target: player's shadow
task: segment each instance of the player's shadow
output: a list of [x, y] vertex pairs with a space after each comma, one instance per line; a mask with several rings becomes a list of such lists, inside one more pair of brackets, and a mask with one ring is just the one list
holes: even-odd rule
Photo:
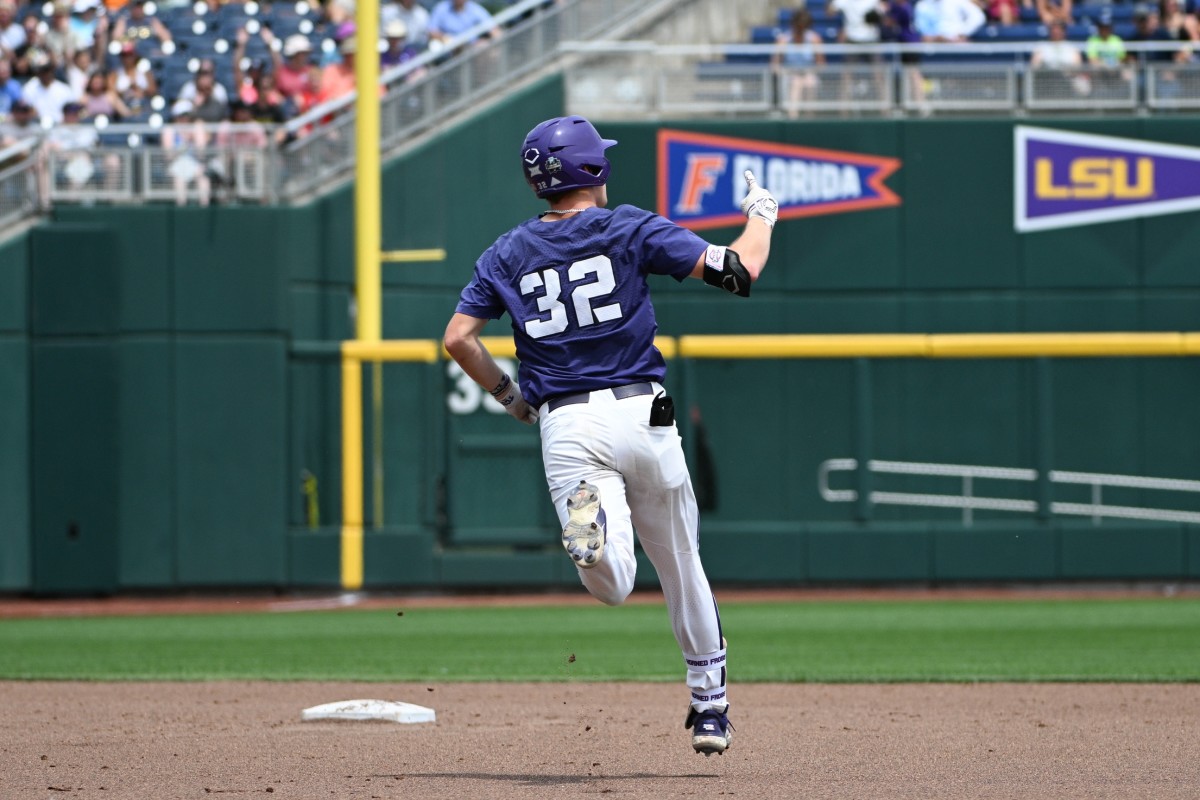
[[[504, 774], [473, 772], [436, 773], [405, 773], [404, 778], [457, 779], [484, 781], [509, 782], [526, 786], [549, 786], [586, 784], [600, 780], [694, 779], [713, 779], [722, 777], [716, 774], [696, 773], [671, 775], [646, 773], [590, 775], [554, 775]], [[380, 775], [371, 777], [386, 778], [402, 777], [394, 775]]]

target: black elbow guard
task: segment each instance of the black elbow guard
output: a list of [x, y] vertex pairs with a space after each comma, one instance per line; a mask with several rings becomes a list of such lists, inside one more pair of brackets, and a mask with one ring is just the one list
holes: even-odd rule
[[705, 254], [705, 263], [703, 275], [704, 282], [741, 297], [749, 297], [752, 280], [750, 274], [742, 264], [737, 253], [727, 247], [710, 245]]

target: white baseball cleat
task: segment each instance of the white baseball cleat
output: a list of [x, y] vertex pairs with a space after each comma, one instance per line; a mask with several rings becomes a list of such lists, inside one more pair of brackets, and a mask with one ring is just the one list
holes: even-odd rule
[[585, 481], [581, 481], [575, 492], [567, 501], [569, 520], [562, 533], [562, 543], [567, 552], [577, 566], [586, 569], [594, 567], [602, 558], [607, 533], [600, 519], [600, 501], [597, 487]]

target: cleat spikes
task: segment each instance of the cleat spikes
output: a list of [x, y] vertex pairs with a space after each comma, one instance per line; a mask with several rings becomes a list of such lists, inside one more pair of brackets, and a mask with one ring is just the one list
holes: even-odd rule
[[606, 533], [600, 519], [601, 512], [598, 488], [582, 480], [575, 491], [567, 500], [568, 522], [562, 533], [562, 544], [579, 568], [591, 568], [601, 561], [605, 543]]

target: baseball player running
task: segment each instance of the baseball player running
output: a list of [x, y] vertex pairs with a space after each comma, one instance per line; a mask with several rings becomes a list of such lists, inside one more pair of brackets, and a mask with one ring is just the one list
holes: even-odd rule
[[[653, 344], [657, 327], [646, 277], [651, 274], [697, 279], [744, 298], [766, 264], [778, 208], [775, 199], [746, 171], [748, 191], [740, 207], [749, 219], [740, 235], [728, 247], [715, 245], [653, 213], [626, 204], [608, 210], [607, 181], [611, 166], [604, 152], [617, 141], [602, 138], [586, 118], [571, 116], [544, 121], [529, 132], [521, 148], [521, 164], [527, 183], [550, 208], [501, 236], [479, 259], [445, 332], [444, 345], [463, 370], [524, 424], [540, 424], [544, 468], [551, 497], [563, 527], [562, 542], [589, 593], [608, 605], [620, 605], [633, 589], [635, 573], [634, 530], [657, 572], [686, 669], [691, 704], [685, 721], [696, 753], [722, 754], [732, 742], [726, 682], [726, 647], [717, 606], [698, 554], [698, 512], [669, 396], [664, 392], [665, 360]], [[486, 322], [509, 313], [520, 365], [518, 382], [502, 372], [479, 338]]]

